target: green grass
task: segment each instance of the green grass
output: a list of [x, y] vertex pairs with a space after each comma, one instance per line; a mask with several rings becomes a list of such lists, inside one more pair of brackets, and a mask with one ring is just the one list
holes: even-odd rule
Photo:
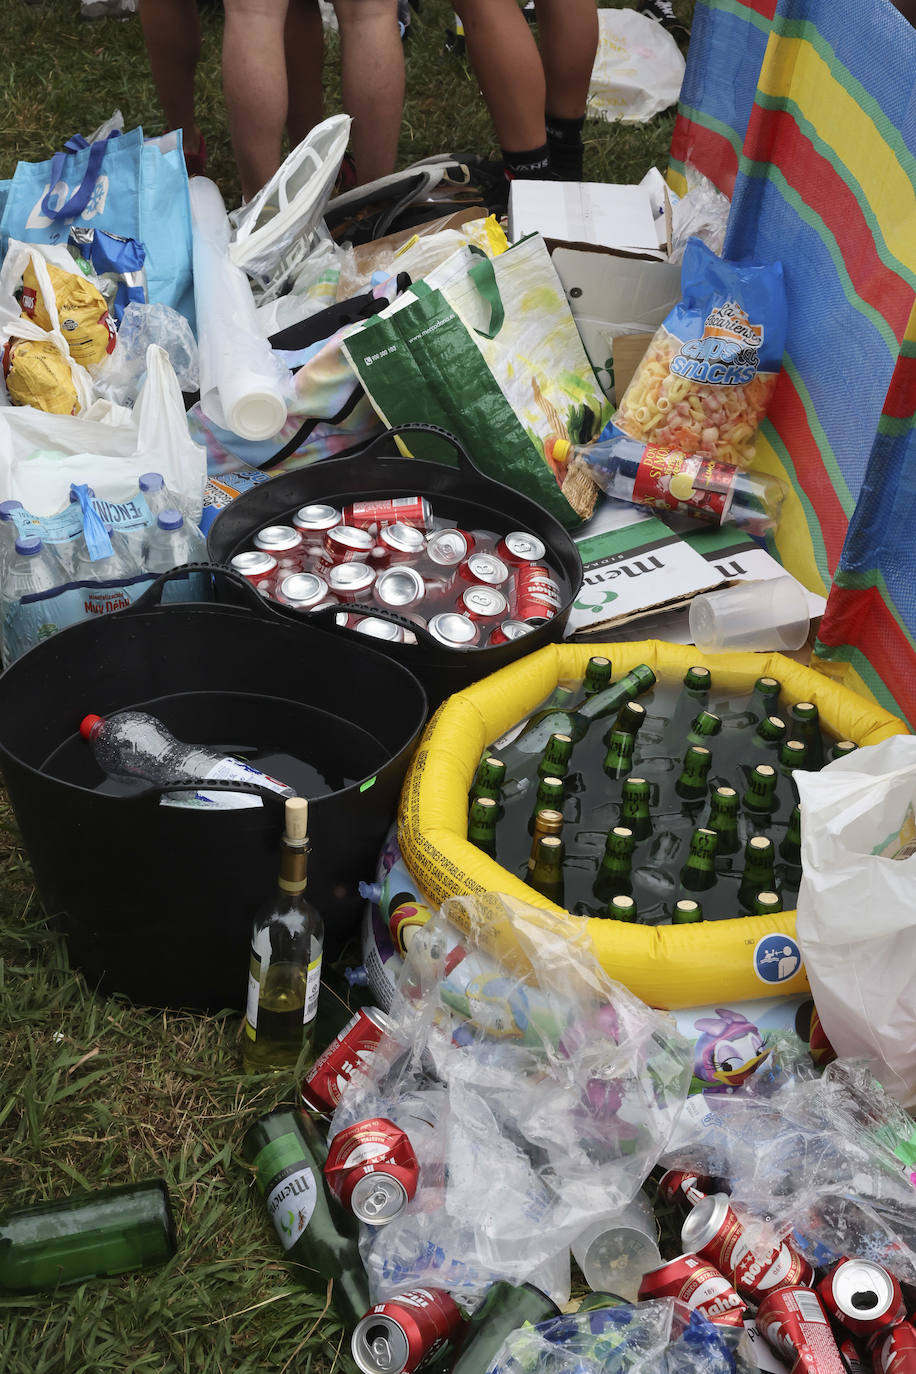
[[[68, 964], [65, 944], [40, 909], [12, 814], [0, 804], [0, 1167], [0, 1207], [21, 1206], [81, 1189], [161, 1176], [168, 1181], [179, 1231], [179, 1254], [164, 1268], [33, 1297], [0, 1296], [0, 1374], [144, 1374], [279, 1371], [324, 1374], [343, 1361], [341, 1327], [327, 1310], [325, 1287], [313, 1274], [294, 1275], [282, 1264], [238, 1148], [247, 1122], [296, 1091], [293, 1077], [278, 1084], [240, 1077], [238, 1066], [239, 1017], [150, 1012], [91, 992]], [[0, 7], [0, 177], [11, 176], [17, 159], [43, 160], [74, 131], [89, 132], [119, 104], [127, 127], [162, 128], [137, 19], [81, 22], [77, 0], [8, 1]], [[448, 150], [496, 154], [490, 122], [465, 63], [442, 51], [450, 10], [444, 0], [424, 0], [407, 49], [408, 85], [399, 163]], [[590, 122], [586, 130], [586, 176], [593, 180], [638, 181], [650, 165], [664, 166], [674, 117], [671, 111], [643, 127]], [[219, 81], [220, 11], [210, 6], [202, 11], [204, 54], [198, 76], [198, 105], [210, 152], [210, 169], [230, 206], [239, 199]], [[328, 988], [322, 996], [328, 1036], [347, 1014], [342, 999]], [[326, 73], [328, 110], [338, 109], [338, 67], [332, 43]], [[693, 0], [678, 0], [687, 15]]]

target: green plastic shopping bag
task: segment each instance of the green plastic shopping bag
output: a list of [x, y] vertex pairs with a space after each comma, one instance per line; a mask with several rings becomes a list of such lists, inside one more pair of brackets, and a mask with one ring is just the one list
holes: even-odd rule
[[[592, 507], [551, 454], [553, 437], [583, 442], [599, 431], [611, 410], [597, 382], [542, 239], [535, 234], [493, 260], [463, 247], [386, 311], [359, 326], [344, 339], [344, 351], [382, 420], [388, 425], [419, 421], [445, 427], [459, 439], [483, 472], [539, 502], [567, 527], [576, 526]], [[434, 439], [411, 437], [411, 451], [424, 459], [445, 460], [443, 445]]]

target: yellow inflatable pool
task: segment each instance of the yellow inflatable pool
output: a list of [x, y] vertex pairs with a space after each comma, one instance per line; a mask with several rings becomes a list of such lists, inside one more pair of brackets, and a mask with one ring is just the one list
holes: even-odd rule
[[[454, 695], [443, 704], [427, 726], [404, 783], [399, 808], [399, 844], [407, 867], [426, 899], [437, 906], [450, 897], [483, 892], [503, 892], [581, 925], [588, 919], [564, 913], [467, 841], [468, 792], [482, 751], [524, 715], [537, 707], [563, 678], [581, 678], [589, 657], [602, 654], [612, 659], [615, 679], [642, 662], [651, 666], [662, 683], [680, 680], [692, 664], [704, 664], [711, 670], [717, 689], [747, 693], [762, 674], [778, 677], [791, 701], [810, 700], [817, 704], [824, 727], [838, 737], [864, 746], [907, 731], [903, 721], [822, 675], [778, 654], [701, 655], [695, 648], [654, 641], [600, 645], [550, 645]], [[795, 937], [795, 912], [785, 913], [679, 926], [642, 926], [589, 918], [586, 924], [598, 958], [607, 972], [652, 1006], [670, 1009], [779, 994], [793, 996], [809, 988]]]

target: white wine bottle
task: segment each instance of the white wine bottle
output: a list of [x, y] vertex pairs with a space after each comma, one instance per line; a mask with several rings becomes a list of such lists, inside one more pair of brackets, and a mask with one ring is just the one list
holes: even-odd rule
[[304, 1049], [312, 1049], [319, 992], [324, 928], [320, 914], [306, 897], [308, 851], [308, 802], [302, 798], [288, 798], [286, 804], [277, 892], [255, 918], [252, 935], [246, 1020], [242, 1058], [245, 1073], [280, 1071], [292, 1067]]

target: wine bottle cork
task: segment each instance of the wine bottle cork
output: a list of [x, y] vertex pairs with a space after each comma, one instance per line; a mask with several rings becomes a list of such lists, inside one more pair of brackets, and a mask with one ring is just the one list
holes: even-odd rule
[[288, 838], [293, 841], [303, 841], [307, 838], [308, 826], [308, 801], [304, 798], [287, 798], [285, 805], [285, 831]]

